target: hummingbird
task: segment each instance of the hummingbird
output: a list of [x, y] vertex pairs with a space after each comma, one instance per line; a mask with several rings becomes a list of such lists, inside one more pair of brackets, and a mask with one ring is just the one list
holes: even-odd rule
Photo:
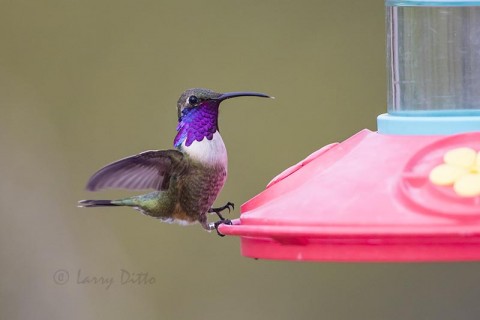
[[[219, 235], [224, 236], [217, 230], [220, 224], [231, 224], [230, 220], [223, 217], [221, 211], [235, 209], [232, 201], [220, 207], [212, 207], [227, 178], [227, 150], [219, 132], [218, 117], [220, 104], [225, 100], [236, 97], [249, 96], [273, 98], [266, 94], [255, 92], [239, 92], [219, 93], [203, 88], [194, 88], [183, 91], [177, 103], [178, 120], [177, 133], [173, 142], [174, 149], [162, 150], [149, 150], [117, 161], [107, 165], [93, 174], [87, 183], [86, 190], [97, 191], [108, 188], [121, 188], [134, 190], [153, 189], [153, 192], [115, 200], [83, 200], [78, 202], [78, 207], [124, 206], [133, 208], [144, 214], [171, 223], [178, 223], [184, 225], [198, 223], [208, 231], [215, 229]], [[207, 213], [214, 213], [221, 219], [214, 223], [208, 223]]]

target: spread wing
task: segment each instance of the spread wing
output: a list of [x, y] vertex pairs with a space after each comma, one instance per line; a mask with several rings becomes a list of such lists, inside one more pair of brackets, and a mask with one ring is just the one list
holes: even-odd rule
[[89, 180], [86, 187], [90, 191], [96, 191], [107, 188], [146, 189], [150, 189], [163, 190], [168, 189], [169, 182], [172, 171], [177, 168], [183, 161], [183, 155], [180, 151], [174, 150], [153, 150], [140, 153], [140, 154], [122, 159], [112, 163], [104, 167], [95, 173]]

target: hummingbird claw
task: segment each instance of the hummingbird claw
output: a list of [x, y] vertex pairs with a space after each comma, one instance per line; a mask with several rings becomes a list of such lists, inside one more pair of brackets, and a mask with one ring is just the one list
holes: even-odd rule
[[224, 237], [225, 235], [219, 232], [218, 227], [222, 224], [232, 225], [232, 221], [228, 219], [223, 219], [218, 221], [214, 223], [213, 222], [213, 227], [214, 227], [217, 233], [220, 237]]
[[235, 208], [234, 203], [230, 202], [227, 202], [227, 204], [221, 207], [214, 208], [210, 208], [208, 212], [211, 213], [216, 213], [218, 217], [222, 220], [226, 220], [221, 214], [222, 211], [226, 209], [228, 209], [229, 213]]

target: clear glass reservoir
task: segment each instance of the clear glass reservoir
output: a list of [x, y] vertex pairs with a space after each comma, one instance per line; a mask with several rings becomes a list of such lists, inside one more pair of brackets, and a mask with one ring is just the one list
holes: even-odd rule
[[432, 1], [426, 0], [422, 1], [406, 0], [402, 1], [386, 0], [387, 18], [387, 59], [388, 81], [388, 114], [409, 115], [420, 115], [419, 111], [428, 115], [480, 115], [480, 1], [450, 1], [442, 0]]

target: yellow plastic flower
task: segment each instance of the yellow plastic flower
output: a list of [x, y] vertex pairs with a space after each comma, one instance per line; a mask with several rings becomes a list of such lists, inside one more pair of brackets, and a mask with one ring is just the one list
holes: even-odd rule
[[453, 186], [454, 191], [460, 196], [468, 197], [479, 196], [480, 194], [480, 153], [471, 148], [463, 147], [448, 151], [443, 157], [444, 163], [437, 166], [430, 172], [429, 179], [433, 184], [441, 186]]

